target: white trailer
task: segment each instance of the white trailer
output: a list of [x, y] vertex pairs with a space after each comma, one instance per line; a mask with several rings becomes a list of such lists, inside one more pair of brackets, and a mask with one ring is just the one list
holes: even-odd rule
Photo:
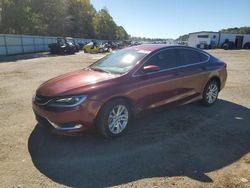
[[226, 33], [218, 32], [206, 31], [202, 31], [200, 32], [190, 33], [188, 39], [188, 46], [201, 48], [218, 46], [222, 45], [226, 40], [228, 40], [234, 43], [236, 48], [240, 49], [243, 48], [243, 47], [246, 42], [250, 42], [250, 34], [244, 34]]

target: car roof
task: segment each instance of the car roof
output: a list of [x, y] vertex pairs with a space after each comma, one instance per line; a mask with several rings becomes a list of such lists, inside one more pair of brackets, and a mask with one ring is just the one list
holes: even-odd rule
[[152, 52], [157, 50], [160, 49], [168, 47], [185, 47], [182, 45], [176, 45], [160, 44], [144, 44], [140, 45], [129, 47], [129, 49], [138, 50], [150, 51]]
[[179, 48], [192, 49], [206, 54], [209, 55], [208, 53], [200, 49], [184, 45], [172, 44], [141, 44], [143, 45], [139, 45], [126, 48], [126, 49], [130, 49], [138, 51], [146, 51], [150, 53], [155, 52], [153, 51], [157, 51], [161, 49], [170, 48]]

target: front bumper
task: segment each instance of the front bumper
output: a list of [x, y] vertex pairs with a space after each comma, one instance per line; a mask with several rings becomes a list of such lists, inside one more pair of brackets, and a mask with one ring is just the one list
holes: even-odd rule
[[[70, 135], [85, 132], [88, 130], [85, 130], [84, 126], [80, 124], [76, 125], [78, 124], [71, 123], [72, 126], [71, 127], [67, 127], [65, 128], [52, 122], [45, 118], [35, 113], [35, 116], [39, 126], [40, 126], [47, 129], [48, 130], [54, 133], [64, 135]], [[62, 123], [61, 125], [63, 125]]]
[[100, 107], [99, 103], [95, 101], [85, 101], [80, 105], [68, 111], [52, 111], [54, 110], [44, 108], [44, 106], [39, 106], [33, 99], [32, 104], [33, 110], [38, 124], [44, 127], [49, 129], [51, 131], [60, 134], [69, 134], [80, 133], [94, 130], [94, 123]]

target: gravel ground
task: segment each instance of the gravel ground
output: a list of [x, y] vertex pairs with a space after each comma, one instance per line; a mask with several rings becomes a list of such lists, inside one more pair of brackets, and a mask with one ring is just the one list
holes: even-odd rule
[[1, 126], [0, 137], [0, 187], [107, 187], [111, 186], [128, 187], [250, 187], [250, 70], [250, 51], [240, 50], [231, 51], [217, 50], [208, 51], [228, 63], [228, 80], [226, 86], [220, 94], [218, 103], [210, 108], [203, 107], [198, 103], [189, 104], [184, 106], [171, 108], [162, 108], [143, 114], [135, 120], [125, 136], [112, 140], [106, 140], [95, 134], [73, 137], [59, 136], [52, 134], [37, 126], [31, 107], [31, 99], [37, 87], [46, 80], [60, 74], [79, 69], [103, 56], [80, 53], [68, 56], [52, 56], [45, 53], [29, 55], [16, 56], [0, 59], [0, 109]]

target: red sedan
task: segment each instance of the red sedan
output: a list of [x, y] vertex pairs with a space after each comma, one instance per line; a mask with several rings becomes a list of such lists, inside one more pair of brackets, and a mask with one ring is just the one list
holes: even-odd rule
[[33, 100], [33, 109], [39, 124], [61, 134], [69, 134], [97, 129], [100, 133], [106, 137], [113, 137], [120, 136], [127, 128], [133, 115], [141, 111], [178, 101], [187, 103], [197, 100], [201, 100], [204, 105], [210, 106], [216, 102], [219, 93], [224, 86], [227, 78], [226, 64], [215, 57], [199, 49], [183, 46], [149, 45], [140, 45], [117, 51], [99, 60], [88, 67], [78, 71], [62, 75], [52, 79], [42, 84], [37, 90]]

